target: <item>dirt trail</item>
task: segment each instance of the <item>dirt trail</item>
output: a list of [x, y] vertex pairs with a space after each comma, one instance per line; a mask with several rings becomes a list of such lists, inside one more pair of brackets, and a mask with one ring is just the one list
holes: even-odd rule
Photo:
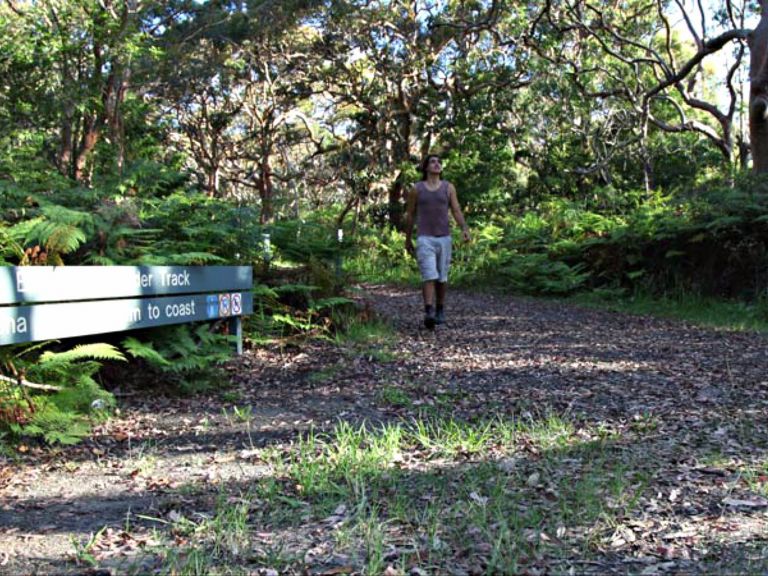
[[[298, 348], [249, 350], [227, 367], [233, 383], [224, 393], [177, 399], [143, 393], [120, 398], [121, 413], [81, 446], [52, 450], [33, 449], [14, 460], [0, 458], [0, 574], [39, 573], [89, 573], [88, 565], [74, 562], [88, 536], [99, 532], [114, 545], [114, 555], [104, 550], [99, 566], [120, 573], [123, 560], [155, 539], [154, 530], [178, 509], [211, 510], [223, 483], [248, 483], [266, 473], [264, 463], [251, 456], [261, 447], [283, 445], [304, 429], [329, 427], [338, 420], [378, 422], [407, 416], [407, 410], [382, 398], [382, 389], [404, 389], [427, 404], [439, 395], [460, 398], [453, 407], [455, 417], [540, 415], [554, 412], [577, 421], [617, 428], [652, 415], [657, 432], [643, 448], [654, 459], [663, 459], [670, 478], [654, 477], [667, 517], [723, 519], [722, 496], [707, 478], [706, 466], [695, 463], [704, 456], [696, 438], [710, 434], [720, 438], [721, 455], [735, 463], [761, 463], [766, 457], [766, 405], [768, 401], [768, 359], [765, 336], [697, 328], [678, 322], [577, 308], [564, 304], [480, 293], [456, 292], [449, 294], [448, 325], [430, 333], [420, 328], [419, 298], [412, 290], [370, 285], [362, 298], [397, 329], [397, 339], [388, 351], [394, 358], [384, 358], [374, 353], [351, 356], [329, 342], [311, 342]], [[742, 541], [753, 539], [765, 528], [768, 505], [753, 495], [732, 494], [732, 502], [743, 502], [738, 530]], [[669, 501], [669, 479], [687, 473], [692, 479], [688, 490]], [[751, 436], [737, 427], [749, 421]], [[157, 567], [148, 559], [147, 571]], [[712, 471], [714, 482], [722, 473]]]

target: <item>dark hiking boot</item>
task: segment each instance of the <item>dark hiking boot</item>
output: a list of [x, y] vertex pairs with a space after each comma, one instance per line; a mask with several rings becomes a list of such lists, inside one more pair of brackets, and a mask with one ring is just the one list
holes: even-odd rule
[[438, 325], [444, 325], [445, 323], [445, 314], [443, 309], [438, 309], [435, 316], [435, 324]]
[[434, 312], [430, 310], [430, 311], [426, 312], [424, 318], [424, 324], [427, 329], [431, 330], [435, 329], [436, 319]]

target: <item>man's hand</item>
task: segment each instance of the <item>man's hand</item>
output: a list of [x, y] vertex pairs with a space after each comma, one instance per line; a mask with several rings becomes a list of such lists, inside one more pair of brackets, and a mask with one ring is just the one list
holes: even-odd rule
[[408, 254], [412, 256], [413, 257], [415, 257], [415, 248], [412, 239], [408, 238], [407, 237], [405, 244], [405, 248]]
[[471, 236], [468, 228], [464, 227], [462, 231], [462, 235], [464, 242], [469, 243], [471, 240]]

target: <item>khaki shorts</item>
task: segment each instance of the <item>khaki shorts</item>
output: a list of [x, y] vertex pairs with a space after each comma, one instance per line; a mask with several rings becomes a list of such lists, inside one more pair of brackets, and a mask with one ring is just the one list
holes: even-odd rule
[[443, 283], [447, 282], [452, 250], [451, 240], [451, 236], [443, 236], [439, 237], [431, 236], [418, 236], [416, 244], [416, 256], [423, 281], [437, 281]]

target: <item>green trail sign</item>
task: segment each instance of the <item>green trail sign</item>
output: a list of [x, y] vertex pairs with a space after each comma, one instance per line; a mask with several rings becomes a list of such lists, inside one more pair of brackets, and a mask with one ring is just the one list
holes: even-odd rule
[[252, 313], [252, 268], [245, 266], [117, 266], [98, 267], [74, 266], [70, 267], [0, 267], [0, 345], [105, 333], [205, 320], [232, 319], [236, 334], [240, 332], [240, 316]]

